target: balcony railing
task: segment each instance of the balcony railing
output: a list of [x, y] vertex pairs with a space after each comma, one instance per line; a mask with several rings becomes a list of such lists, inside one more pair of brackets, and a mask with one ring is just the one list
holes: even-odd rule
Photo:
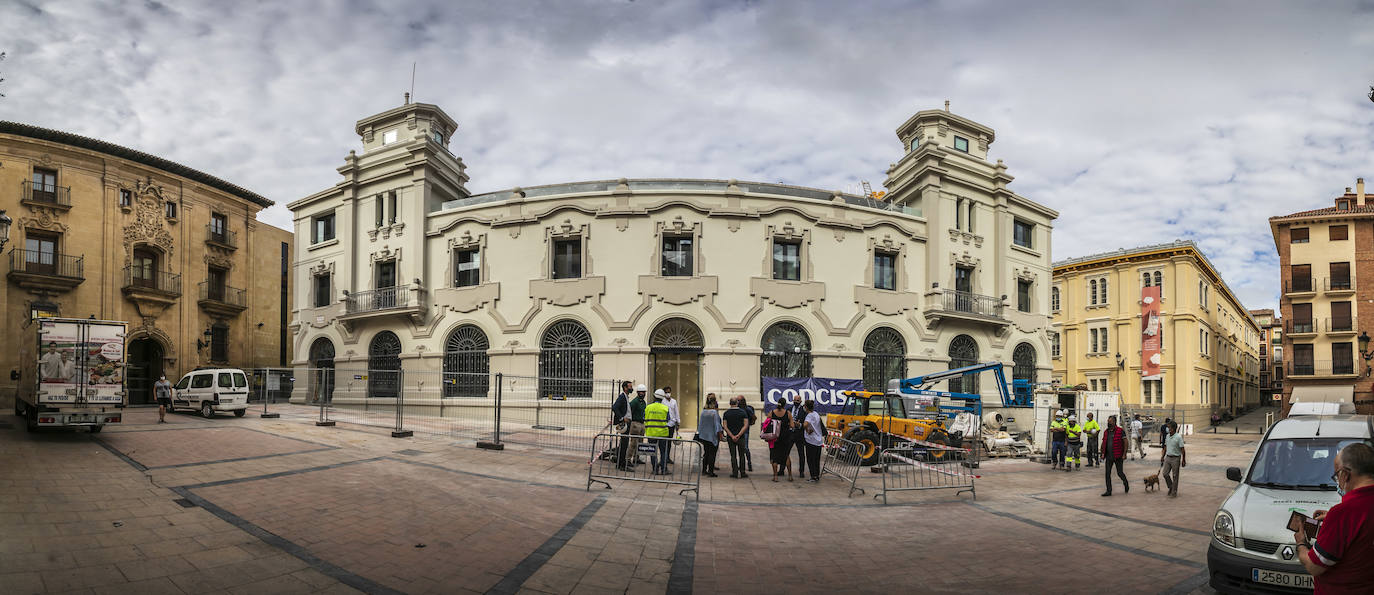
[[1324, 319], [1322, 330], [1327, 333], [1354, 333], [1358, 327], [1357, 321], [1355, 317], [1335, 317]]
[[237, 248], [237, 232], [230, 231], [222, 227], [217, 227], [211, 223], [206, 226], [206, 242], [216, 244], [230, 248]]
[[70, 188], [53, 185], [23, 181], [21, 199], [23, 201], [53, 205], [63, 207], [70, 207]]
[[1284, 293], [1307, 293], [1314, 292], [1316, 286], [1314, 277], [1295, 277], [1284, 282]]
[[123, 284], [122, 289], [145, 289], [180, 295], [181, 291], [181, 275], [162, 271], [148, 271], [140, 267], [126, 266], [123, 270]]
[[1309, 334], [1317, 332], [1317, 326], [1316, 321], [1311, 319], [1303, 320], [1288, 319], [1284, 321], [1285, 332], [1289, 334]]
[[246, 309], [246, 293], [245, 289], [234, 288], [226, 285], [213, 283], [206, 281], [199, 284], [199, 299], [204, 301], [215, 302]]
[[395, 286], [373, 290], [350, 293], [346, 299], [346, 314], [354, 314], [401, 308], [406, 308], [420, 305], [412, 302], [411, 293], [407, 286]]
[[1355, 357], [1350, 359], [1342, 361], [1320, 360], [1305, 362], [1289, 362], [1286, 373], [1286, 377], [1311, 377], [1355, 375]]
[[1354, 289], [1352, 278], [1348, 277], [1328, 277], [1324, 279], [1324, 292], [1340, 292], [1353, 291]]
[[27, 250], [15, 248], [10, 251], [10, 272], [74, 279], [84, 279], [83, 270], [83, 263], [84, 257], [67, 255], [61, 253]]
[[940, 293], [940, 306], [943, 311], [961, 313], [993, 318], [1003, 318], [1003, 300], [995, 297], [948, 289], [942, 289]]

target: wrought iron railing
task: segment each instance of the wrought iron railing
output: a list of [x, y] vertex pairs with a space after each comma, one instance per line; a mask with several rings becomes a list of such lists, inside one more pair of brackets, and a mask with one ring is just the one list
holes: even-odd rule
[[124, 267], [123, 285], [121, 289], [135, 288], [156, 290], [181, 295], [181, 275], [163, 271], [151, 271], [133, 265]]
[[346, 314], [351, 314], [409, 307], [419, 305], [413, 302], [408, 286], [395, 286], [366, 291], [350, 293], [346, 299]]
[[11, 249], [10, 258], [10, 271], [39, 275], [80, 279], [84, 279], [83, 270], [84, 257], [67, 255], [61, 253], [19, 249]]
[[1348, 359], [1342, 360], [1321, 360], [1302, 362], [1290, 362], [1287, 368], [1286, 376], [1318, 376], [1351, 375], [1356, 374], [1355, 357], [1353, 356]]
[[1324, 320], [1323, 330], [1328, 333], [1354, 332], [1358, 327], [1356, 317], [1349, 316], [1343, 317], [1331, 317]]
[[1310, 277], [1294, 277], [1284, 282], [1284, 293], [1305, 293], [1315, 291], [1316, 284], [1314, 278]]
[[945, 311], [964, 313], [996, 318], [1001, 318], [1003, 314], [1003, 300], [996, 297], [948, 289], [942, 289], [941, 293], [940, 308]]
[[235, 288], [224, 284], [212, 283], [209, 281], [199, 283], [199, 299], [208, 301], [217, 302], [234, 306], [246, 307], [246, 291], [243, 289]]
[[49, 203], [62, 206], [70, 206], [70, 188], [30, 181], [23, 181], [21, 200], [42, 203]]
[[213, 224], [207, 224], [206, 229], [206, 241], [226, 246], [233, 248], [237, 248], [237, 233], [226, 229], [223, 227], [218, 227]]
[[1301, 320], [1293, 319], [1288, 319], [1284, 321], [1285, 332], [1289, 334], [1305, 334], [1317, 332], [1316, 320], [1312, 319]]
[[1330, 292], [1354, 291], [1353, 280], [1348, 276], [1343, 277], [1328, 277], [1324, 279], [1324, 292]]

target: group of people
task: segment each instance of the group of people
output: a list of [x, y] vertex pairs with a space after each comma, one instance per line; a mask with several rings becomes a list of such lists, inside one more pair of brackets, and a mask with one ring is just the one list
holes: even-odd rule
[[[1054, 419], [1050, 425], [1051, 441], [1051, 470], [1080, 471], [1085, 462], [1090, 467], [1100, 465], [1104, 467], [1106, 489], [1102, 496], [1109, 497], [1113, 491], [1113, 470], [1123, 485], [1124, 492], [1129, 493], [1130, 485], [1124, 471], [1124, 462], [1128, 457], [1134, 461], [1138, 453], [1142, 461], [1146, 459], [1143, 424], [1139, 414], [1134, 415], [1127, 428], [1117, 424], [1117, 415], [1108, 416], [1106, 428], [1102, 428], [1091, 412], [1086, 414], [1086, 422], [1080, 425], [1076, 416], [1061, 409], [1055, 412]], [[1180, 469], [1186, 466], [1186, 451], [1182, 436], [1177, 432], [1177, 423], [1167, 419], [1162, 429], [1161, 473], [1168, 488], [1168, 497], [1177, 497]], [[1086, 457], [1081, 456], [1085, 438], [1087, 445]]]
[[[621, 435], [614, 456], [618, 469], [631, 472], [639, 464], [638, 447], [642, 440], [651, 440], [656, 448], [651, 460], [653, 475], [670, 474], [672, 440], [678, 437], [681, 421], [677, 400], [673, 398], [670, 386], [655, 390], [651, 402], [647, 394], [648, 386], [623, 382], [612, 407], [612, 423]], [[820, 460], [826, 431], [814, 401], [804, 401], [796, 395], [791, 402], [780, 403], [768, 410], [759, 429], [759, 438], [768, 444], [773, 482], [784, 478], [793, 482], [792, 452], [796, 453], [798, 478], [809, 474], [807, 482], [819, 482], [821, 469]], [[707, 393], [694, 439], [702, 445], [701, 474], [718, 478], [717, 457], [722, 440], [727, 444], [730, 458], [731, 478], [748, 478], [753, 471], [750, 435], [752, 428], [760, 425], [756, 409], [742, 396], [732, 397], [725, 409], [721, 410], [716, 393]]]

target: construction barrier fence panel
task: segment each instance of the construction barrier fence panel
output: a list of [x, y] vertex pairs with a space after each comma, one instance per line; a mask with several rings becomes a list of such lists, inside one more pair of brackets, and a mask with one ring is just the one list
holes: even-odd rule
[[862, 459], [863, 447], [857, 443], [843, 438], [839, 432], [831, 431], [827, 433], [822, 460], [822, 473], [833, 475], [850, 486], [848, 496], [852, 497], [855, 491], [865, 493], [863, 489], [857, 486], [857, 480], [862, 469]]
[[882, 491], [874, 497], [881, 497], [884, 504], [888, 503], [888, 492], [942, 489], [957, 489], [956, 495], [969, 491], [976, 501], [975, 481], [979, 476], [975, 473], [968, 449], [945, 447], [928, 443], [902, 443], [881, 451], [879, 462], [882, 473]]
[[603, 484], [608, 490], [612, 487], [609, 481], [643, 482], [684, 486], [678, 494], [693, 491], [699, 501], [703, 451], [701, 443], [695, 440], [675, 438], [659, 438], [628, 434], [598, 433], [591, 438], [587, 491], [594, 483]]

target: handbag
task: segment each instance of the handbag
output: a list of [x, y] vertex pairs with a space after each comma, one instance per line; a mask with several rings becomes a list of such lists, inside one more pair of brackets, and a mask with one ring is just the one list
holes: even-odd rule
[[759, 438], [770, 443], [778, 439], [780, 432], [779, 423], [770, 416], [765, 422], [763, 430], [759, 435]]

